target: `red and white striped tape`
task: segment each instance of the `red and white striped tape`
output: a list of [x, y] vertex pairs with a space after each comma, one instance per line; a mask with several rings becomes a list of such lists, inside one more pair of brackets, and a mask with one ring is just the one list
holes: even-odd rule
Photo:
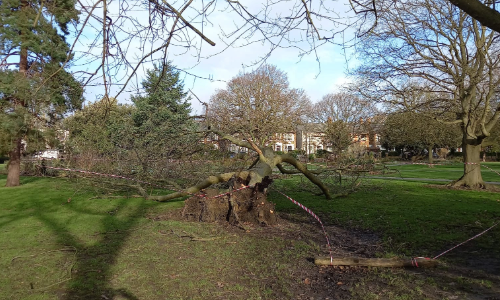
[[480, 165], [492, 171], [498, 175], [500, 176], [500, 173], [485, 165]]
[[101, 173], [89, 171], [74, 169], [64, 168], [50, 167], [46, 166], [45, 168], [50, 169], [81, 173], [86, 174], [101, 176], [115, 178], [123, 179], [145, 184], [161, 188], [166, 189], [187, 193], [188, 195], [197, 196], [207, 199], [212, 199], [217, 198], [234, 193], [235, 192], [243, 190], [251, 186], [244, 186], [240, 188], [224, 193], [211, 197], [206, 198], [206, 194], [198, 194], [188, 193], [184, 191], [172, 189], [171, 187], [166, 187], [154, 184], [149, 182], [136, 179], [118, 175]]
[[482, 235], [499, 224], [500, 224], [500, 222], [497, 222], [497, 223], [480, 233], [459, 244], [449, 249], [434, 257], [433, 259], [436, 259], [441, 256], [462, 245]]
[[118, 175], [101, 173], [83, 170], [64, 168], [52, 167], [46, 166], [44, 167], [48, 169], [60, 170], [64, 171], [75, 172], [100, 176], [115, 178], [123, 179], [133, 181], [140, 183], [146, 184], [157, 187], [166, 189], [166, 187], [161, 186], [148, 182], [136, 179]]
[[329, 252], [331, 260], [331, 265], [333, 265], [333, 258], [331, 245], [326, 231], [322, 222], [318, 216], [315, 213], [305, 206], [292, 198], [283, 193], [279, 191], [275, 190], [277, 192], [284, 196], [293, 203], [295, 204], [307, 212], [312, 216], [319, 222], [321, 226], [326, 239]]

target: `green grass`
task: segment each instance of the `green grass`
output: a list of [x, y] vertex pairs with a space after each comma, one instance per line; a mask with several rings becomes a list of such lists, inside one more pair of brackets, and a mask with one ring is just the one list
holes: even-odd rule
[[[206, 224], [175, 221], [168, 217], [150, 220], [146, 216], [168, 215], [174, 209], [182, 207], [184, 201], [176, 201], [162, 204], [138, 198], [94, 198], [95, 194], [65, 179], [23, 177], [21, 187], [5, 188], [5, 175], [0, 175], [0, 287], [0, 299], [117, 299], [272, 299], [292, 297], [291, 288], [300, 280], [290, 270], [315, 268], [306, 258], [316, 256], [320, 250], [316, 244], [302, 241], [291, 241], [278, 237], [251, 234], [239, 236], [215, 224]], [[188, 235], [215, 239], [207, 242], [192, 242]]]
[[[178, 299], [295, 299], [301, 294], [310, 295], [317, 287], [303, 285], [304, 276], [318, 273], [318, 269], [306, 259], [326, 253], [322, 243], [306, 237], [300, 240], [288, 238], [284, 233], [303, 231], [302, 223], [291, 224], [289, 228], [280, 228], [275, 235], [269, 228], [256, 228], [252, 234], [214, 224], [205, 224], [179, 221], [171, 217], [172, 211], [183, 206], [183, 201], [158, 203], [138, 198], [111, 198], [107, 194], [95, 199], [96, 191], [80, 183], [60, 178], [21, 177], [22, 186], [4, 189], [6, 175], [0, 176], [0, 299], [105, 299]], [[382, 180], [367, 180], [359, 191], [344, 197], [329, 201], [298, 189], [297, 176], [277, 181], [275, 187], [309, 207], [327, 223], [370, 231], [381, 236], [384, 249], [379, 255], [433, 256], [487, 228], [500, 219], [500, 194], [440, 189], [422, 183]], [[461, 274], [441, 276], [442, 271], [425, 273], [426, 277], [401, 270], [374, 270], [363, 276], [356, 275], [356, 285], [349, 285], [353, 299], [442, 299], [452, 295], [466, 295], [467, 290], [479, 286], [487, 291], [494, 289], [498, 282], [487, 278], [477, 279]], [[450, 258], [464, 250], [499, 258], [500, 225], [483, 236], [452, 252]], [[304, 216], [308, 214], [275, 192], [270, 192], [270, 199], [276, 203], [278, 212], [290, 212]], [[188, 236], [215, 238], [205, 242], [194, 242]], [[443, 281], [460, 290], [452, 293], [442, 287]], [[332, 278], [339, 275], [330, 270]], [[316, 232], [321, 239], [320, 226]]]
[[[491, 192], [454, 190], [432, 186], [419, 182], [392, 181], [382, 180], [367, 180], [361, 190], [346, 197], [342, 197], [329, 201], [324, 201], [318, 196], [312, 196], [308, 193], [299, 191], [294, 187], [298, 179], [293, 178], [278, 184], [280, 189], [324, 218], [324, 221], [350, 228], [358, 228], [381, 234], [386, 242], [387, 250], [399, 254], [414, 256], [431, 256], [482, 231], [500, 220], [500, 194]], [[474, 241], [474, 245], [488, 252], [494, 253], [498, 251], [498, 242], [500, 238], [500, 225], [486, 235]], [[271, 199], [277, 203], [277, 209], [283, 211], [300, 211], [298, 207], [275, 192], [271, 194]]]
[[[455, 163], [453, 164], [437, 165], [431, 168], [426, 165], [397, 165], [387, 164], [387, 167], [391, 170], [397, 170], [400, 172], [392, 172], [389, 174], [383, 175], [385, 176], [409, 178], [420, 178], [439, 179], [458, 180], [464, 173], [463, 164]], [[482, 166], [482, 176], [484, 181], [493, 182], [500, 182], [500, 175]], [[482, 164], [500, 173], [500, 162], [488, 162]]]

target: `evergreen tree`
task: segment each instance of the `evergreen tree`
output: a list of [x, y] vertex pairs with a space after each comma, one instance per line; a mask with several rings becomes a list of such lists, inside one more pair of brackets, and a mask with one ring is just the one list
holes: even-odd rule
[[9, 152], [8, 176], [6, 186], [19, 186], [20, 165], [22, 150], [22, 141], [33, 141], [35, 137], [43, 138], [49, 130], [66, 112], [79, 108], [82, 102], [82, 87], [71, 75], [64, 70], [64, 63], [70, 60], [69, 48], [63, 36], [68, 34], [68, 23], [78, 19], [78, 12], [74, 7], [76, 3], [72, 0], [46, 1], [12, 0], [1, 0], [0, 6], [0, 152]]
[[163, 74], [161, 68], [155, 65], [154, 69], [147, 71], [146, 78], [142, 83], [142, 86], [145, 91], [145, 95], [130, 97], [137, 109], [132, 114], [134, 127], [135, 145], [136, 153], [143, 166], [143, 171], [146, 172], [151, 161], [169, 157], [178, 157], [193, 150], [192, 145], [198, 144], [198, 137], [192, 133], [196, 130], [196, 124], [189, 115], [191, 111], [189, 98], [184, 90], [184, 85], [179, 73], [172, 65], [168, 64], [164, 69]]

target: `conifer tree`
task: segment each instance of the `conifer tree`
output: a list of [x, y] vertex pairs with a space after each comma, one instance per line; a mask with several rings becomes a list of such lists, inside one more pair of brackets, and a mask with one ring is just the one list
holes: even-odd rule
[[194, 151], [194, 145], [198, 143], [199, 137], [193, 134], [196, 130], [196, 124], [189, 115], [191, 111], [189, 100], [179, 73], [170, 63], [162, 69], [157, 66], [147, 72], [146, 77], [142, 84], [145, 94], [130, 97], [136, 108], [132, 114], [133, 123], [134, 145], [135, 151], [143, 167], [143, 171], [147, 172], [149, 163], [154, 160], [181, 156], [185, 153]]
[[82, 105], [82, 86], [64, 68], [71, 57], [68, 44], [65, 39], [65, 35], [69, 34], [68, 26], [69, 22], [78, 22], [78, 13], [73, 0], [60, 0], [56, 1], [48, 0], [1, 0], [0, 6], [0, 152], [5, 152], [9, 154], [8, 176], [6, 186], [19, 186], [20, 165], [23, 148], [23, 141], [33, 140], [33, 136], [43, 138], [43, 132], [47, 132], [66, 112], [77, 109]]

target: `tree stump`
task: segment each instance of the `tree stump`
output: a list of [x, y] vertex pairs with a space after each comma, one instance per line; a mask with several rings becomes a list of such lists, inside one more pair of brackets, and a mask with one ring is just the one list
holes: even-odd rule
[[[210, 189], [204, 190], [206, 196], [194, 196], [187, 199], [183, 210], [182, 215], [186, 220], [204, 222], [214, 222], [221, 221], [236, 225], [250, 224], [267, 226], [277, 224], [277, 219], [274, 203], [267, 202], [267, 187], [273, 182], [268, 176], [261, 182], [252, 187], [233, 192], [230, 190], [235, 190], [244, 186], [247, 184], [243, 179], [237, 178], [231, 183], [233, 189], [227, 190]], [[214, 197], [229, 192], [231, 193], [218, 197]]]

